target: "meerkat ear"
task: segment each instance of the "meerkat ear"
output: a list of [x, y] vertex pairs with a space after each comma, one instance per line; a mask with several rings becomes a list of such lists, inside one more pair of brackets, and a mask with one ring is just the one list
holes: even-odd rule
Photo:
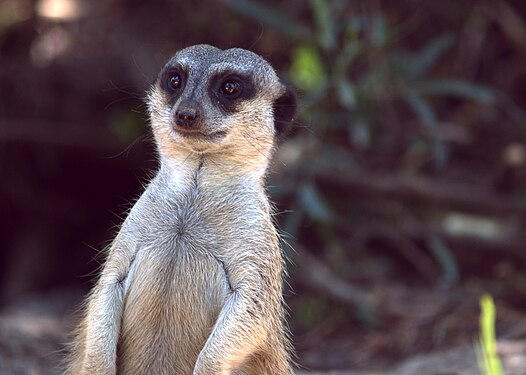
[[279, 98], [275, 100], [273, 107], [274, 117], [274, 123], [276, 135], [283, 136], [287, 133], [291, 126], [295, 115], [297, 110], [297, 99], [296, 94], [293, 89], [285, 85], [285, 91]]

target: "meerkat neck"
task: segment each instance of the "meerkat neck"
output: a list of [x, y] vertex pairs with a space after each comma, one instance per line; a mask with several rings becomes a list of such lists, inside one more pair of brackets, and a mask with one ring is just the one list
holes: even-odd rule
[[227, 158], [219, 158], [215, 155], [200, 154], [194, 153], [182, 156], [165, 158], [161, 157], [161, 164], [160, 173], [164, 175], [171, 180], [174, 186], [184, 187], [192, 185], [198, 176], [201, 181], [206, 181], [206, 185], [213, 190], [221, 187], [241, 184], [248, 190], [255, 189], [259, 190], [263, 187], [266, 170], [266, 166], [256, 165], [249, 163], [237, 163]]

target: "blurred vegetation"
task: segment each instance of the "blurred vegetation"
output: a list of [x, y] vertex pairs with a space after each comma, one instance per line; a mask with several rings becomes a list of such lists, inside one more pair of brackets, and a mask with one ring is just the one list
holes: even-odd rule
[[[283, 7], [270, 7], [261, 2], [246, 0], [227, 0], [228, 4], [238, 11], [280, 32], [291, 41], [289, 78], [300, 91], [303, 108], [298, 122], [307, 128], [295, 141], [306, 149], [297, 171], [285, 181], [281, 180], [278, 195], [293, 195], [294, 208], [286, 220], [285, 229], [295, 239], [298, 235], [298, 228], [304, 220], [311, 221], [326, 246], [341, 248], [341, 239], [337, 232], [342, 229], [355, 227], [353, 220], [360, 220], [362, 212], [354, 213], [342, 199], [321, 188], [330, 173], [337, 175], [371, 166], [370, 153], [381, 152], [384, 158], [376, 168], [391, 169], [407, 175], [422, 173], [438, 175], [446, 173], [451, 161], [451, 149], [467, 141], [469, 129], [463, 124], [441, 119], [439, 114], [453, 101], [456, 106], [473, 106], [481, 111], [502, 108], [503, 115], [513, 119], [512, 124], [523, 138], [526, 118], [510, 104], [511, 98], [487, 84], [476, 83], [453, 73], [446, 54], [458, 45], [458, 37], [452, 29], [421, 41], [419, 47], [407, 49], [407, 38], [418, 29], [423, 27], [419, 12], [397, 24], [391, 24], [378, 4], [363, 8], [367, 11], [349, 11], [349, 3], [345, 1], [310, 0], [305, 7], [311, 16], [298, 21]], [[447, 245], [439, 235], [430, 238], [430, 246], [449, 281], [455, 281], [458, 277], [455, 262]], [[385, 127], [398, 127], [396, 132]]]
[[[505, 304], [504, 311], [524, 308], [526, 281], [522, 271], [526, 261], [526, 117], [522, 108], [526, 108], [526, 15], [520, 0], [437, 2], [430, 1], [256, 0], [196, 0], [192, 2], [117, 0], [102, 2], [63, 0], [72, 7], [52, 8], [53, 0], [0, 0], [0, 208], [4, 222], [0, 232], [5, 242], [0, 258], [0, 303], [7, 303], [27, 291], [80, 283], [86, 289], [98, 264], [96, 255], [112, 237], [130, 202], [139, 195], [156, 164], [143, 99], [159, 68], [175, 50], [196, 43], [210, 43], [222, 48], [237, 46], [253, 50], [271, 61], [285, 80], [297, 88], [301, 107], [292, 136], [280, 145], [268, 188], [279, 209], [277, 214], [290, 264], [291, 289], [286, 297], [291, 309], [291, 327], [301, 362], [312, 367], [344, 367], [392, 359], [417, 351], [451, 344], [476, 335], [479, 296], [487, 291]], [[508, 314], [507, 329], [512, 331], [521, 314]], [[350, 345], [349, 336], [362, 344], [360, 348]]]

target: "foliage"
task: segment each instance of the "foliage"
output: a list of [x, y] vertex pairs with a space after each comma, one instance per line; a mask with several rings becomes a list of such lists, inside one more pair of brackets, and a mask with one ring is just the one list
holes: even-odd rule
[[[227, 3], [237, 10], [283, 33], [294, 40], [295, 47], [291, 52], [290, 78], [297, 87], [302, 90], [304, 109], [302, 120], [317, 128], [328, 128], [327, 138], [338, 133], [339, 124], [345, 126], [350, 142], [369, 147], [377, 118], [380, 114], [371, 110], [371, 106], [379, 106], [381, 102], [394, 102], [401, 99], [418, 118], [426, 131], [425, 139], [432, 144], [432, 158], [437, 165], [444, 166], [447, 160], [446, 146], [438, 134], [440, 121], [432, 102], [433, 97], [455, 97], [487, 104], [495, 101], [495, 93], [487, 87], [448, 77], [435, 77], [431, 70], [453, 44], [456, 39], [450, 34], [441, 35], [429, 41], [416, 52], [403, 50], [399, 44], [403, 26], [390, 27], [382, 14], [350, 14], [344, 11], [345, 2], [336, 0], [313, 0], [309, 2], [315, 25], [294, 19], [283, 10], [271, 8], [252, 0], [228, 0]], [[367, 67], [356, 74], [355, 66], [367, 62]], [[311, 122], [309, 118], [317, 119]]]
[[495, 325], [496, 311], [494, 302], [492, 297], [486, 294], [481, 297], [480, 304], [481, 309], [480, 320], [480, 335], [479, 342], [477, 346], [478, 361], [481, 372], [485, 375], [503, 375], [503, 372], [501, 362], [497, 353], [497, 346], [495, 334]]
[[[334, 247], [338, 239], [332, 222], [349, 223], [349, 212], [338, 206], [338, 199], [332, 198], [318, 186], [318, 171], [366, 167], [356, 160], [356, 156], [374, 150], [383, 150], [387, 155], [394, 150], [402, 150], [402, 159], [415, 154], [423, 154], [425, 160], [419, 165], [437, 169], [444, 168], [448, 162], [448, 145], [441, 133], [441, 121], [437, 111], [442, 99], [449, 98], [472, 101], [484, 105], [495, 103], [498, 95], [488, 87], [448, 76], [442, 77], [434, 70], [455, 42], [455, 36], [448, 32], [428, 40], [417, 50], [408, 50], [402, 46], [401, 41], [407, 32], [408, 24], [391, 26], [381, 12], [368, 14], [351, 12], [347, 8], [347, 2], [336, 0], [312, 0], [308, 2], [312, 20], [298, 19], [286, 11], [251, 0], [224, 0], [234, 9], [282, 33], [292, 41], [290, 79], [301, 92], [303, 109], [299, 121], [310, 129], [300, 136], [302, 144], [311, 146], [301, 162], [304, 166], [288, 183], [288, 194], [293, 196], [295, 207], [284, 228], [295, 238], [299, 238], [299, 227], [305, 220], [313, 222], [319, 234], [328, 247]], [[429, 247], [443, 270], [445, 283], [450, 284], [458, 279], [458, 272], [454, 258], [444, 241], [434, 235]], [[403, 137], [398, 144], [381, 133], [387, 116], [399, 121], [409, 123], [417, 118], [422, 130]]]

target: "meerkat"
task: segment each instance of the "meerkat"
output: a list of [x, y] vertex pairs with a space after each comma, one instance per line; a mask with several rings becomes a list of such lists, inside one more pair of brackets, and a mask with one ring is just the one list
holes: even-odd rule
[[284, 262], [264, 185], [265, 177], [276, 139], [292, 121], [296, 108], [295, 94], [278, 79], [273, 68], [260, 55], [238, 48], [223, 50], [207, 45], [196, 45], [177, 52], [162, 69], [148, 95], [150, 121], [160, 160], [158, 172], [129, 213], [112, 244], [100, 276], [87, 300], [84, 317], [75, 338], [66, 374], [175, 375], [183, 374], [206, 375], [293, 374], [290, 355], [290, 344], [286, 333], [282, 292]]

